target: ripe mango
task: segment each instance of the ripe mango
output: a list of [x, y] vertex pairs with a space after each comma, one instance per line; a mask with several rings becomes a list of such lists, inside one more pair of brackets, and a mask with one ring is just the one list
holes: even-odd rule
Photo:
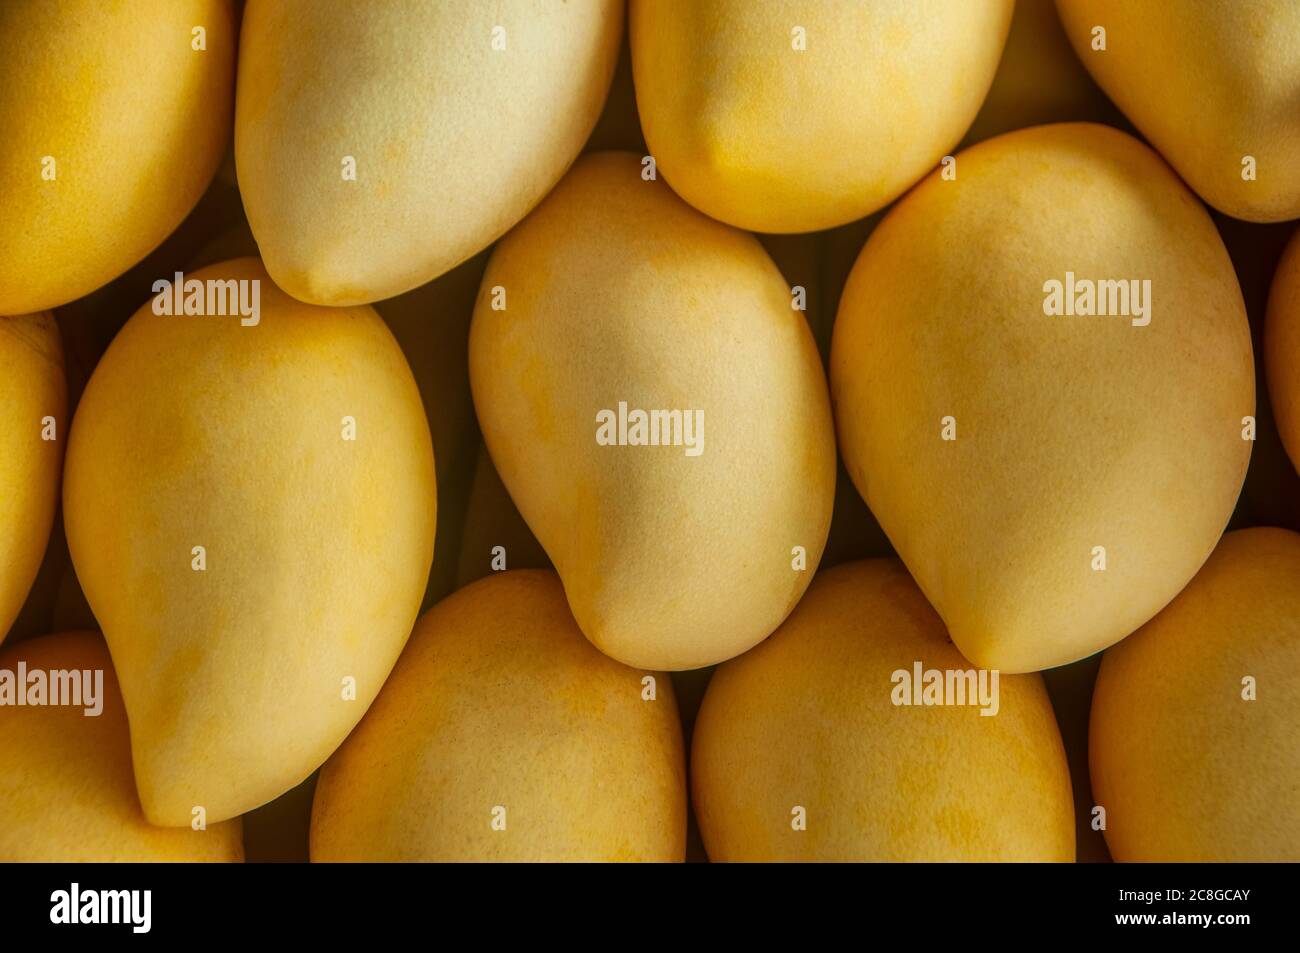
[[696, 722], [691, 763], [693, 804], [708, 854], [713, 861], [1073, 861], [1074, 829], [1069, 770], [1047, 693], [1040, 675], [1004, 676], [996, 682], [996, 706], [897, 704], [913, 697], [897, 679], [899, 671], [970, 671], [970, 665], [950, 644], [941, 621], [899, 563], [891, 559], [848, 563], [820, 573], [790, 618], [763, 644], [718, 668], [710, 682]]
[[52, 308], [80, 298], [121, 274], [153, 250], [191, 211], [211, 180], [229, 140], [234, 102], [235, 20], [230, 0], [134, 0], [130, 3], [106, 3], [95, 0], [8, 0], [0, 5], [0, 178], [6, 192], [0, 222], [0, 316]]
[[521, 0], [432, 0], [386, 4], [320, 3], [316, 0], [253, 0], [246, 8], [241, 31], [235, 141], [238, 178], [248, 218], [269, 272], [283, 289], [301, 300], [323, 305], [352, 305], [387, 298], [424, 284], [479, 252], [519, 221], [552, 188], [577, 156], [600, 115], [615, 67], [624, 17], [620, 0], [538, 3]]
[[598, 648], [627, 665], [668, 670], [697, 668], [738, 655], [767, 636], [794, 607], [815, 570], [826, 539], [834, 493], [835, 449], [825, 378], [812, 335], [780, 273], [754, 237], [706, 218], [677, 198], [662, 181], [644, 179], [638, 157], [624, 152], [586, 155], [538, 209], [499, 243], [488, 264], [471, 328], [469, 363], [475, 407], [488, 449], [508, 492], [558, 571], [579, 627]]
[[1228, 533], [1196, 577], [1172, 603], [1139, 631], [1105, 653], [1094, 691], [1090, 731], [1090, 766], [1094, 796], [1106, 812], [1106, 842], [1118, 861], [1203, 862], [1300, 861], [1300, 752], [1295, 733], [1295, 703], [1300, 694], [1300, 535], [1277, 528], [1254, 528]]
[[85, 695], [82, 706], [0, 706], [0, 792], [0, 862], [142, 862], [240, 861], [244, 860], [240, 819], [207, 825], [206, 830], [160, 828], [148, 824], [141, 809], [132, 774], [127, 718], [108, 650], [98, 633], [72, 632], [29, 639], [0, 652], [0, 669], [16, 674], [21, 660], [27, 672], [84, 671], [102, 672], [101, 713], [88, 716]]
[[599, 653], [583, 638], [568, 609], [558, 577], [548, 570], [499, 572], [461, 589], [421, 617], [406, 649], [371, 710], [321, 772], [313, 809], [310, 856], [315, 861], [681, 861], [684, 857], [687, 813], [682, 736], [670, 678], [625, 667]]
[[161, 825], [188, 824], [193, 806], [205, 807], [210, 822], [238, 815], [290, 789], [321, 764], [358, 721], [386, 678], [410, 632], [427, 582], [435, 531], [435, 470], [430, 438], [418, 390], [398, 344], [372, 308], [326, 309], [301, 304], [275, 287], [256, 258], [217, 264], [188, 276], [193, 280], [260, 281], [261, 322], [245, 327], [237, 315], [158, 315], [146, 304], [127, 322], [95, 370], [73, 421], [64, 497], [65, 526], [76, 572], [113, 655], [130, 719], [136, 774], [146, 817]]
[[1265, 360], [1269, 395], [1279, 434], [1293, 465], [1300, 471], [1300, 231], [1288, 244], [1278, 265], [1269, 294], [1265, 328]]
[[15, 317], [0, 317], [0, 642], [6, 636], [22, 608], [43, 561], [54, 520], [59, 494], [59, 480], [68, 425], [66, 382], [59, 328], [49, 312]]
[[995, 73], [1012, 14], [1013, 0], [874, 0], [870, 3], [796, 2], [789, 0], [630, 0], [629, 25], [634, 80], [644, 137], [666, 181], [690, 204], [723, 222], [759, 232], [820, 231], [858, 219], [888, 204], [927, 172], [960, 140], [976, 114]]
[[[1211, 552], [1234, 508], [1250, 456], [1247, 418], [1254, 414], [1254, 374], [1249, 328], [1232, 265], [1209, 215], [1155, 153], [1125, 133], [1089, 123], [1028, 128], [984, 142], [956, 156], [956, 179], [931, 176], [894, 207], [868, 240], [843, 292], [832, 345], [831, 382], [843, 459], [856, 486], [963, 653], [978, 665], [1013, 672], [1034, 671], [1078, 660], [1116, 642], [1146, 622], [1186, 584]], [[1063, 293], [1076, 276], [1094, 284]], [[1066, 297], [1074, 313], [1056, 313]], [[1090, 316], [1084, 287], [1094, 291]]]
[[1300, 5], [1291, 0], [1187, 0], [1181, 3], [1135, 3], [1128, 0], [1057, 0], [1060, 17], [1079, 57], [1104, 91], [1202, 199], [1228, 215], [1254, 222], [1274, 222], [1300, 217], [1300, 43]]

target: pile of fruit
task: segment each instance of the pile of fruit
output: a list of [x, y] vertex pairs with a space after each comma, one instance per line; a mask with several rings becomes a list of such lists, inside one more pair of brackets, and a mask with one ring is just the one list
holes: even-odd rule
[[0, 860], [1300, 860], [1300, 271], [1300, 0], [392, 0], [4, 0], [0, 9], [0, 561]]

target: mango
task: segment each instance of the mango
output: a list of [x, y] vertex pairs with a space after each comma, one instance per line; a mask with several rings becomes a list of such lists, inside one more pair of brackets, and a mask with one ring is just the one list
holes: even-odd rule
[[1278, 266], [1269, 293], [1265, 329], [1265, 360], [1268, 390], [1277, 427], [1284, 446], [1294, 466], [1300, 471], [1300, 231], [1288, 243]]
[[851, 222], [887, 205], [931, 169], [960, 140], [976, 114], [995, 73], [1012, 14], [1013, 0], [875, 0], [865, 3], [728, 0], [630, 0], [629, 29], [637, 102], [647, 145], [665, 179], [682, 198], [711, 217], [749, 230], [768, 232], [815, 232]]
[[[21, 661], [28, 675], [38, 671], [53, 685], [52, 672], [73, 674], [63, 685], [76, 685], [75, 704], [52, 705], [48, 693], [44, 705], [19, 707], [11, 702], [0, 708], [0, 760], [7, 768], [0, 773], [0, 862], [238, 862], [244, 859], [240, 819], [207, 825], [205, 830], [158, 828], [146, 822], [134, 785], [127, 717], [109, 654], [102, 638], [94, 632], [70, 632], [28, 639], [0, 653], [0, 670], [15, 678]], [[81, 692], [86, 687], [96, 696], [94, 702]]]
[[435, 530], [435, 462], [419, 392], [397, 342], [372, 308], [326, 309], [300, 304], [273, 285], [257, 258], [217, 264], [188, 276], [189, 281], [250, 282], [241, 288], [260, 288], [260, 320], [248, 326], [240, 315], [158, 315], [148, 303], [129, 320], [97, 366], [78, 407], [69, 444], [64, 506], [67, 537], [78, 578], [112, 652], [130, 721], [135, 771], [145, 815], [156, 825], [187, 825], [196, 806], [215, 822], [248, 811], [298, 784], [326, 759], [363, 715], [396, 660], [418, 612], [430, 568]]
[[67, 430], [67, 396], [62, 346], [58, 326], [49, 312], [15, 317], [0, 317], [0, 642], [6, 636], [18, 616], [41, 567], [55, 517]]
[[1060, 16], [1077, 54], [1098, 84], [1202, 200], [1228, 215], [1254, 222], [1274, 222], [1300, 217], [1300, 108], [1300, 43], [1300, 5], [1291, 0], [1187, 0], [1181, 3], [1135, 3], [1124, 0], [1057, 0]]
[[1090, 727], [1090, 766], [1094, 796], [1105, 811], [1107, 845], [1117, 861], [1203, 862], [1300, 861], [1300, 750], [1295, 739], [1295, 703], [1300, 694], [1300, 535], [1277, 528], [1254, 528], [1228, 533], [1198, 575], [1169, 606], [1135, 634], [1105, 653], [1094, 691]]
[[255, 0], [246, 6], [241, 33], [235, 139], [237, 173], [247, 215], [270, 275], [289, 294], [309, 303], [344, 306], [384, 299], [423, 285], [487, 247], [537, 205], [574, 161], [599, 117], [615, 69], [624, 9], [620, 0], [583, 0], [577, 3], [537, 3], [526, 0], [457, 0], [386, 4], [320, 3], [315, 0]]
[[1090, 123], [1037, 126], [989, 140], [957, 155], [954, 180], [936, 172], [894, 207], [868, 240], [843, 291], [832, 344], [831, 385], [843, 458], [852, 480], [965, 656], [978, 665], [1010, 672], [1036, 671], [1086, 657], [1130, 634], [1173, 598], [1211, 553], [1235, 505], [1249, 459], [1255, 400], [1250, 332], [1232, 265], [1209, 215], [1155, 153], [1126, 134]]
[[5, 145], [0, 151], [0, 181], [5, 183], [4, 213], [0, 215], [0, 315], [20, 314], [57, 307], [91, 293], [141, 260], [181, 223], [208, 187], [229, 140], [234, 103], [235, 19], [230, 0], [134, 0], [130, 3], [104, 3], [97, 0], [8, 0], [0, 5], [0, 125]]
[[971, 666], [950, 644], [941, 621], [899, 563], [893, 559], [852, 562], [820, 573], [790, 618], [765, 643], [716, 669], [696, 720], [691, 763], [693, 807], [711, 861], [1073, 861], [1074, 827], [1069, 770], [1049, 699], [1040, 675], [1000, 676], [985, 671], [963, 681], [965, 695], [937, 695], [940, 704], [916, 702], [929, 673], [971, 673]]
[[600, 650], [626, 664], [665, 671], [697, 668], [738, 655], [770, 634], [798, 601], [817, 566], [827, 535], [835, 483], [834, 438], [824, 375], [813, 337], [782, 276], [755, 238], [702, 216], [680, 200], [631, 153], [586, 155], [538, 209], [499, 243], [488, 264], [471, 327], [469, 365], [475, 407], [488, 450], [514, 503], [556, 567], [579, 627]]
[[685, 848], [687, 804], [681, 731], [670, 678], [628, 668], [600, 654], [583, 638], [568, 609], [558, 577], [546, 570], [500, 572], [461, 589], [422, 616], [390, 679], [360, 725], [322, 769], [313, 806], [310, 848], [313, 861], [682, 861]]

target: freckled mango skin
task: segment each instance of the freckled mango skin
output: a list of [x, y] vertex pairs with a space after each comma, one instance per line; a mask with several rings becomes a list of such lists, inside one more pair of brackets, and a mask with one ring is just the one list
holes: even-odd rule
[[[0, 318], [0, 641], [4, 640], [24, 604], [44, 558], [58, 502], [60, 473], [68, 428], [66, 380], [59, 328], [49, 312], [22, 316]], [[57, 440], [42, 440], [42, 420], [49, 415], [55, 418]]]
[[[310, 854], [313, 861], [682, 861], [685, 850], [687, 805], [681, 729], [670, 678], [656, 674], [656, 699], [644, 701], [642, 679], [651, 673], [626, 667], [597, 652], [583, 637], [570, 615], [558, 577], [546, 569], [497, 573], [461, 589], [421, 617], [401, 659], [366, 717], [322, 770], [313, 807]], [[505, 807], [506, 830], [492, 829], [493, 811]]]
[[[1300, 43], [1300, 6], [1291, 0], [1184, 0], [1178, 3], [1135, 3], [1128, 0], [1057, 0], [1060, 17], [1079, 57], [1098, 84], [1201, 198], [1227, 215], [1253, 222], [1283, 221], [1300, 216]], [[1242, 179], [1244, 155], [1257, 159], [1256, 180]], [[1106, 51], [1092, 50], [1094, 26], [1106, 28]]]
[[[664, 670], [696, 669], [742, 653], [775, 629], [804, 591], [824, 549], [834, 495], [835, 447], [825, 378], [813, 338], [778, 270], [754, 237], [700, 216], [661, 182], [642, 180], [640, 160], [629, 152], [587, 155], [535, 212], [499, 244], [488, 264], [471, 329], [469, 363], [475, 407], [489, 453], [513, 501], [558, 570], [579, 627], [598, 648], [627, 665]], [[630, 408], [703, 410], [704, 452], [691, 458], [681, 446], [598, 446], [597, 413], [622, 401]], [[791, 568], [796, 545], [806, 549], [807, 569]], [[493, 287], [505, 288], [506, 310], [493, 310]]]
[[[399, 3], [354, 3], [350, 0], [249, 0], [242, 23], [235, 138], [238, 179], [248, 219], [269, 272], [283, 290], [304, 301], [338, 307], [389, 298], [430, 281], [482, 250], [519, 221], [563, 176], [597, 122], [614, 72], [623, 23], [622, 0], [540, 3], [529, 0], [405, 0]], [[356, 159], [356, 181], [343, 180], [344, 156]], [[493, 29], [504, 28], [505, 50], [492, 49]]]
[[[0, 316], [50, 309], [80, 298], [119, 276], [153, 250], [191, 211], [211, 180], [229, 141], [234, 102], [235, 22], [231, 0], [133, 0], [129, 3], [106, 3], [99, 0], [5, 0], [0, 7], [0, 178], [5, 187], [0, 222]], [[192, 50], [193, 28], [206, 28], [206, 51]], [[55, 159], [55, 180], [42, 179], [42, 159], [49, 155]]]
[[[145, 813], [154, 824], [188, 825], [192, 806], [203, 805], [211, 822], [241, 814], [294, 787], [325, 760], [361, 717], [401, 651], [419, 609], [432, 558], [436, 507], [435, 460], [417, 386], [394, 338], [372, 308], [327, 309], [301, 304], [274, 287], [258, 260], [249, 257], [201, 269], [189, 279], [261, 280], [261, 324], [244, 328], [236, 316], [157, 316], [147, 303], [127, 322], [95, 370], [73, 420], [64, 493], [65, 528], [76, 573], [112, 652], [130, 719], [136, 776]], [[192, 570], [192, 548], [206, 547], [206, 571]], [[356, 420], [356, 441], [342, 440], [344, 416]], [[355, 678], [356, 700], [343, 700], [343, 679]]]
[[[629, 28], [637, 101], [646, 141], [663, 177], [689, 204], [726, 223], [761, 232], [801, 232], [827, 229], [861, 218], [891, 202], [931, 168], [959, 141], [977, 112], [994, 75], [1012, 15], [1013, 0], [874, 0], [870, 3], [775, 0], [631, 0]], [[792, 49], [794, 27], [805, 28], [806, 50]]]
[[[979, 706], [894, 706], [892, 672], [914, 668], [968, 670], [972, 667], [950, 644], [941, 622], [901, 565], [893, 559], [851, 562], [820, 573], [793, 614], [769, 640], [714, 672], [698, 715], [692, 745], [691, 777], [694, 810], [709, 857], [714, 862], [909, 861], [1074, 861], [1074, 827], [1070, 780], [1066, 757], [1043, 680], [1038, 674], [999, 677], [998, 714], [981, 716]], [[806, 809], [807, 830], [792, 829], [794, 806]]]
[[1288, 244], [1279, 263], [1270, 289], [1265, 328], [1265, 356], [1269, 394], [1279, 434], [1293, 464], [1300, 470], [1300, 230]]
[[[1090, 728], [1090, 769], [1095, 802], [1106, 809], [1106, 842], [1116, 861], [1203, 862], [1295, 862], [1300, 859], [1300, 748], [1296, 740], [1296, 702], [1300, 695], [1300, 534], [1266, 526], [1228, 533], [1188, 588], [1146, 626], [1105, 653], [1094, 691]], [[1255, 679], [1256, 700], [1243, 699], [1245, 676]]]
[[0, 862], [241, 862], [244, 858], [240, 819], [207, 825], [206, 831], [154, 827], [146, 821], [137, 796], [132, 770], [127, 718], [107, 648], [98, 633], [74, 632], [29, 639], [0, 653], [0, 668], [15, 672], [20, 659], [32, 670], [103, 670], [103, 711], [87, 718], [84, 706], [0, 707], [0, 799]]
[[[980, 666], [1021, 673], [1067, 664], [1109, 646], [1144, 624], [1189, 581], [1214, 548], [1234, 508], [1252, 448], [1242, 437], [1243, 418], [1254, 413], [1254, 372], [1249, 327], [1232, 263], [1207, 212], [1153, 151], [1123, 133], [1091, 123], [1036, 126], [989, 140], [957, 155], [957, 180], [930, 177], [893, 208], [866, 243], [842, 295], [832, 343], [831, 380], [841, 451], [850, 476], [964, 655]], [[1151, 323], [1137, 328], [1127, 315], [1045, 315], [1045, 281], [1065, 281], [1067, 270], [1084, 279], [1151, 280]], [[956, 440], [941, 440], [944, 417], [955, 418]], [[1093, 569], [1098, 546], [1105, 548], [1106, 569]]]

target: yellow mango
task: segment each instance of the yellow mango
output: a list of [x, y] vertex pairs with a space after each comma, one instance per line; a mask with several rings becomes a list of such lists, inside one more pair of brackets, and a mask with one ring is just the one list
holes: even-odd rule
[[1300, 232], [1297, 232], [1287, 246], [1278, 265], [1269, 294], [1265, 328], [1265, 361], [1269, 395], [1278, 430], [1287, 453], [1295, 467], [1300, 471]]
[[349, 305], [385, 299], [424, 284], [481, 251], [520, 220], [551, 189], [576, 157], [599, 118], [616, 64], [624, 7], [619, 0], [543, 3], [526, 0], [452, 0], [361, 4], [339, 0], [255, 0], [246, 7], [241, 31], [235, 145], [238, 179], [248, 217], [269, 273], [284, 290], [302, 300], [323, 305]]
[[976, 114], [995, 73], [1012, 14], [1013, 0], [874, 0], [870, 3], [798, 0], [630, 0], [629, 29], [637, 101], [646, 142], [664, 178], [688, 203], [723, 222], [759, 232], [798, 232], [822, 230], [851, 222], [887, 205], [933, 167], [960, 140]]
[[684, 857], [687, 813], [682, 736], [670, 678], [629, 668], [602, 655], [583, 639], [568, 609], [559, 579], [549, 570], [522, 570], [494, 574], [460, 590], [422, 616], [390, 679], [360, 725], [322, 769], [313, 806], [310, 849], [313, 861], [681, 861]]
[[157, 825], [189, 824], [192, 807], [204, 807], [210, 822], [238, 815], [290, 789], [321, 764], [358, 721], [399, 655], [419, 608], [430, 566], [435, 530], [435, 469], [428, 428], [415, 381], [396, 341], [372, 308], [327, 309], [301, 304], [275, 287], [257, 259], [247, 258], [203, 268], [188, 279], [260, 282], [260, 321], [245, 327], [240, 316], [159, 315], [147, 304], [131, 318], [106, 352], [88, 384], [73, 422], [64, 492], [66, 533], [79, 580], [113, 654], [130, 720], [136, 774], [145, 814]]
[[812, 335], [780, 273], [754, 237], [708, 219], [679, 200], [662, 182], [643, 179], [639, 158], [626, 152], [586, 155], [534, 213], [497, 245], [485, 274], [471, 330], [469, 364], [475, 406], [488, 450], [510, 495], [558, 571], [579, 627], [598, 648], [627, 665], [668, 670], [697, 668], [738, 655], [767, 636], [793, 608], [815, 570], [826, 539], [834, 493], [835, 449], [825, 377]]
[[[148, 824], [140, 806], [133, 779], [127, 717], [107, 648], [99, 635], [85, 631], [37, 637], [12, 646], [0, 654], [0, 671], [16, 676], [21, 661], [28, 675], [40, 671], [52, 685], [51, 672], [71, 672], [75, 679], [59, 681], [76, 687], [76, 705], [52, 705], [48, 694], [44, 706], [16, 706], [11, 702], [0, 708], [0, 803], [0, 862], [141, 862], [240, 861], [244, 860], [240, 819], [207, 825], [206, 830], [158, 828]], [[80, 693], [88, 686], [95, 699]], [[80, 676], [89, 671], [89, 685]]]
[[[852, 562], [821, 573], [789, 619], [763, 644], [718, 668], [712, 677], [696, 721], [691, 760], [693, 806], [708, 854], [712, 861], [1073, 861], [1074, 853], [1073, 807], [1066, 757], [1041, 675], [983, 676], [985, 690], [939, 698], [949, 704], [915, 704], [928, 672], [970, 672], [970, 665], [950, 644], [942, 623], [900, 564], [893, 559]], [[911, 680], [919, 665], [923, 678], [914, 684]]]
[[1295, 705], [1300, 693], [1300, 535], [1277, 528], [1255, 528], [1228, 533], [1188, 588], [1146, 626], [1105, 653], [1093, 695], [1090, 729], [1090, 766], [1094, 798], [1106, 812], [1105, 840], [1117, 861], [1203, 862], [1300, 861], [1300, 747], [1296, 743]]
[[101, 0], [5, 0], [0, 6], [0, 179], [5, 189], [0, 224], [0, 316], [52, 308], [80, 298], [118, 276], [153, 250], [191, 211], [211, 180], [229, 141], [234, 100], [235, 24], [230, 0], [135, 0], [129, 3], [106, 3]]
[[1147, 621], [1185, 585], [1212, 551], [1237, 501], [1251, 451], [1244, 418], [1254, 415], [1254, 373], [1249, 328], [1231, 262], [1206, 211], [1156, 154], [1130, 136], [1096, 124], [1038, 126], [988, 140], [958, 155], [955, 180], [934, 174], [894, 207], [866, 244], [843, 292], [832, 343], [831, 382], [843, 459], [854, 482], [963, 653], [978, 665], [1013, 672], [1040, 670], [1083, 658], [1121, 639]]
[[1228, 215], [1254, 222], [1275, 222], [1300, 216], [1300, 67], [1300, 5], [1291, 0], [1183, 0], [1177, 3], [1122, 0], [1057, 0], [1060, 16], [1077, 54], [1102, 89], [1203, 200]]
[[59, 329], [49, 312], [0, 319], [0, 642], [6, 636], [22, 608], [45, 556], [58, 502], [60, 473], [68, 425], [65, 371]]

